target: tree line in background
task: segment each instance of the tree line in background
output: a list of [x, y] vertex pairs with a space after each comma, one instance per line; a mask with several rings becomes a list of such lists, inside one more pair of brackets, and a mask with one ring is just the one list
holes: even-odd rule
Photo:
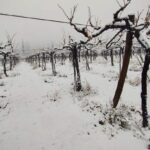
[[11, 38], [8, 34], [7, 39], [7, 40], [6, 44], [2, 44], [1, 42], [0, 47], [0, 60], [3, 68], [3, 72], [6, 77], [8, 77], [7, 69], [8, 70], [10, 70], [11, 71], [16, 65], [19, 61], [19, 57], [18, 56], [14, 51], [14, 43], [13, 45], [14, 34]]

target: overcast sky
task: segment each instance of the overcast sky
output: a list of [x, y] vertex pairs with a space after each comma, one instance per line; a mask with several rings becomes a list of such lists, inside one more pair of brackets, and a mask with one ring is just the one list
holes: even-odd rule
[[[52, 19], [61, 20], [67, 21], [61, 10], [58, 8], [57, 4], [61, 5], [69, 14], [70, 9], [75, 5], [78, 4], [77, 13], [75, 17], [75, 22], [86, 23], [88, 16], [88, 5], [91, 9], [92, 15], [98, 18], [104, 24], [112, 21], [113, 14], [119, 7], [115, 0], [0, 0], [0, 12], [14, 14], [44, 18]], [[5, 42], [7, 34], [13, 35], [15, 32], [15, 39], [16, 43], [20, 44], [22, 40], [30, 46], [30, 48], [40, 48], [50, 46], [52, 42], [56, 44], [62, 40], [64, 34], [68, 35], [69, 34], [73, 35], [76, 38], [80, 39], [82, 36], [75, 32], [72, 27], [66, 24], [61, 24], [49, 22], [44, 22], [40, 21], [23, 19], [15, 18], [0, 16], [0, 42]], [[137, 11], [145, 10], [143, 16], [147, 9], [150, 2], [150, 0], [132, 0], [132, 2], [126, 11], [126, 13], [137, 13]]]

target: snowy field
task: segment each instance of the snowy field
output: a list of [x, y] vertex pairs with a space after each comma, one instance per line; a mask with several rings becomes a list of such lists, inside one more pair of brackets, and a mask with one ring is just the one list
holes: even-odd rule
[[[85, 62], [80, 63], [82, 87], [83, 85], [83, 91], [78, 93], [73, 90], [73, 69], [71, 63], [66, 61], [65, 65], [57, 63], [56, 67], [57, 75], [52, 77], [50, 63], [47, 67], [47, 71], [42, 71], [41, 68], [36, 68], [25, 62], [20, 62], [13, 71], [9, 72], [8, 71], [9, 77], [7, 78], [1, 75], [0, 84], [0, 150], [147, 150], [150, 143], [150, 128], [141, 128], [142, 124], [141, 109], [141, 100], [140, 96], [141, 88], [140, 80], [141, 76], [141, 68], [136, 59], [132, 60], [131, 61], [124, 89], [118, 106], [116, 110], [111, 109], [113, 96], [117, 85], [119, 70], [119, 65], [117, 62], [113, 67], [102, 58], [99, 58], [90, 65], [91, 71], [86, 71]], [[150, 99], [148, 94], [148, 112], [150, 109]], [[149, 84], [148, 86], [148, 93], [150, 93]]]

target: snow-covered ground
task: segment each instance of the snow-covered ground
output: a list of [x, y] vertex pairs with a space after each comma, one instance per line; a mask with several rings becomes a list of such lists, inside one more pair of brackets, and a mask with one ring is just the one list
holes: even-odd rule
[[[141, 126], [142, 122], [141, 113], [140, 84], [141, 68], [135, 60], [131, 61], [130, 67], [126, 82], [120, 102], [116, 110], [112, 110], [111, 106], [113, 97], [117, 83], [119, 72], [119, 65], [115, 63], [114, 68], [100, 57], [97, 61], [90, 64], [91, 70], [86, 72], [84, 62], [80, 63], [81, 73], [81, 79], [83, 87], [83, 91], [77, 94], [73, 89], [73, 70], [70, 62], [68, 62], [64, 65], [57, 63], [56, 69], [58, 73], [55, 77], [51, 75], [51, 69], [49, 64], [46, 71], [41, 71], [41, 68], [36, 68], [25, 62], [20, 62], [13, 71], [8, 73], [10, 77], [0, 79], [0, 150], [146, 150], [148, 145], [150, 142], [150, 128], [142, 129]], [[150, 107], [150, 102], [148, 96], [148, 111]], [[148, 86], [148, 92], [150, 92], [149, 85]]]

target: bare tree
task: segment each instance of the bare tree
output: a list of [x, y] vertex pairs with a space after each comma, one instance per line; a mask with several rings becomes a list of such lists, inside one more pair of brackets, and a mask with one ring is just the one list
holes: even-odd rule
[[11, 52], [14, 52], [14, 39], [16, 34], [13, 34], [11, 37], [8, 33], [7, 35], [7, 43], [10, 44]]
[[82, 44], [73, 41], [73, 39], [71, 39], [70, 35], [69, 38], [69, 44], [67, 44], [69, 45], [62, 47], [71, 51], [72, 59], [73, 68], [74, 74], [74, 84], [75, 84], [74, 86], [76, 91], [81, 91], [82, 87], [81, 82], [80, 71], [79, 66], [78, 51], [79, 49], [80, 51], [81, 45]]
[[57, 73], [56, 70], [54, 58], [55, 52], [56, 51], [52, 50], [49, 52], [46, 53], [50, 56], [51, 67], [52, 69], [52, 73], [55, 77]]

